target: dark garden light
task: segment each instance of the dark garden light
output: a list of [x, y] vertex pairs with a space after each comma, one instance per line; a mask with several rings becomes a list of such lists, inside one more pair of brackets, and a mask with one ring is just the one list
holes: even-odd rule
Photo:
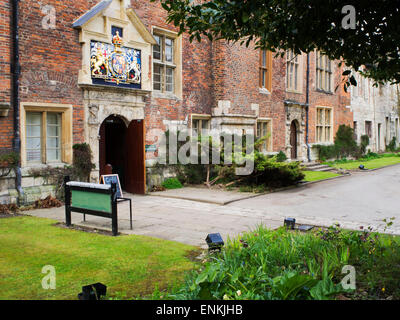
[[213, 250], [217, 250], [221, 251], [222, 246], [224, 246], [224, 242], [220, 234], [221, 233], [215, 233], [213, 234], [208, 234], [205, 240], [206, 240], [207, 243], [209, 248], [209, 251]]
[[361, 164], [359, 167], [360, 170], [365, 170], [365, 166]]
[[106, 296], [107, 286], [101, 283], [96, 283], [91, 285], [83, 286], [82, 288], [82, 292], [78, 294], [78, 299], [81, 300], [100, 300], [101, 296]]
[[284, 222], [284, 226], [285, 226], [289, 229], [290, 229], [294, 230], [295, 228], [295, 223], [296, 219], [294, 218], [285, 218]]

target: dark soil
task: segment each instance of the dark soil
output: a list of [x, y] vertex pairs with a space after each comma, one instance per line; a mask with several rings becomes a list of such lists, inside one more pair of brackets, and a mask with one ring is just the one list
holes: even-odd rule
[[[113, 236], [112, 232], [110, 231], [97, 229], [95, 228], [81, 226], [73, 225], [67, 227], [65, 223], [62, 223], [60, 222], [55, 224], [55, 226], [62, 228], [69, 229], [91, 233], [100, 234], [102, 235]], [[120, 233], [119, 235], [121, 235]]]

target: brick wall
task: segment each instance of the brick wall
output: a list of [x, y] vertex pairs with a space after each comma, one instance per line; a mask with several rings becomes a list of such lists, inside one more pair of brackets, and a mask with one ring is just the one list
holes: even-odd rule
[[[12, 79], [11, 74], [11, 56], [12, 52], [11, 37], [11, 29], [10, 25], [11, 21], [11, 1], [7, 0], [0, 0], [0, 104], [9, 104], [11, 108], [11, 83]], [[7, 149], [12, 147], [13, 131], [13, 113], [11, 109], [7, 117], [0, 117], [0, 149]]]
[[[48, 0], [40, 2], [32, 0], [20, 1], [20, 40], [21, 62], [21, 102], [35, 102], [69, 104], [73, 104], [73, 143], [83, 142], [84, 127], [83, 122], [84, 113], [82, 100], [83, 96], [82, 90], [77, 86], [78, 74], [81, 67], [81, 58], [82, 54], [78, 36], [78, 31], [72, 28], [73, 22], [98, 2], [93, 0], [53, 1]], [[43, 28], [42, 22], [45, 16], [41, 9], [46, 5], [54, 6], [56, 14], [56, 29], [50, 29]]]

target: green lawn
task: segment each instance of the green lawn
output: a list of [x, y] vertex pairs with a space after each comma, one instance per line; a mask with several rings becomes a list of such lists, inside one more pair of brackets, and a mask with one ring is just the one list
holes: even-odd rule
[[[183, 280], [184, 271], [192, 269], [195, 264], [188, 257], [197, 248], [175, 242], [168, 241], [142, 236], [122, 236], [114, 237], [62, 228], [54, 226], [54, 220], [30, 217], [0, 218], [0, 300], [7, 299], [76, 299], [83, 285], [99, 282], [106, 284], [109, 297], [128, 298], [146, 295], [154, 291], [155, 287], [161, 289]], [[44, 290], [41, 284], [42, 278], [46, 275], [41, 273], [44, 265], [53, 265], [56, 270], [56, 290]]]
[[322, 180], [339, 176], [341, 175], [332, 172], [328, 172], [310, 171], [303, 171], [303, 172], [305, 176], [304, 181], [308, 181], [307, 182]]
[[382, 167], [400, 163], [400, 157], [398, 156], [394, 156], [392, 157], [384, 157], [375, 159], [367, 160], [354, 161], [350, 161], [343, 163], [338, 163], [328, 164], [336, 168], [347, 169], [347, 170], [358, 169], [361, 164], [363, 164], [364, 165], [366, 169], [373, 169], [380, 168]]

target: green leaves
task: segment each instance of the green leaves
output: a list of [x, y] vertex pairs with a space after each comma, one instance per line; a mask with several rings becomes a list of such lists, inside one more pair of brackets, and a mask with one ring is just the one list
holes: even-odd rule
[[318, 283], [309, 291], [310, 295], [313, 299], [320, 300], [328, 300], [332, 298], [332, 296], [341, 293], [346, 292], [340, 284], [339, 285], [335, 285], [330, 278], [325, 278], [325, 279], [318, 281]]
[[[396, 27], [400, 18], [400, 8], [393, 6], [393, 0], [380, 0], [379, 5], [375, 5], [368, 0], [358, 0], [356, 9], [358, 21], [355, 30], [342, 28], [342, 21], [345, 15], [341, 13], [341, 8], [346, 4], [341, 1], [327, 1], [322, 6], [320, 0], [301, 1], [297, 0], [263, 0], [241, 1], [219, 0], [201, 2], [185, 0], [161, 0], [163, 8], [168, 11], [168, 20], [180, 28], [181, 32], [187, 32], [199, 41], [201, 35], [206, 35], [210, 38], [240, 42], [252, 36], [257, 47], [265, 48], [270, 47], [284, 51], [291, 49], [296, 51], [300, 50], [307, 53], [317, 49], [327, 53], [329, 58], [339, 60], [349, 67], [358, 70], [360, 66], [368, 66], [363, 74], [379, 83], [388, 81], [400, 83], [400, 53], [398, 47], [400, 40], [400, 33]], [[350, 79], [345, 86], [354, 85], [354, 81]], [[350, 72], [346, 71], [345, 76], [350, 76]]]

